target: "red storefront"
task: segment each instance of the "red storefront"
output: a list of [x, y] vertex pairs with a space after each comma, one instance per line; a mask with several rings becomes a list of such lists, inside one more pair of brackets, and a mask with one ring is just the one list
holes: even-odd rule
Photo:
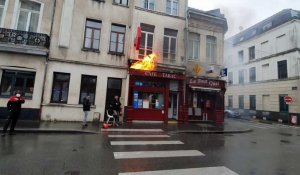
[[212, 121], [216, 123], [220, 124], [224, 122], [224, 95], [226, 90], [225, 85], [225, 81], [221, 80], [208, 79], [200, 78], [187, 78], [186, 83], [186, 104], [188, 120], [191, 121]]
[[182, 122], [184, 119], [184, 105], [183, 101], [184, 96], [183, 94], [185, 76], [184, 74], [180, 74], [164, 72], [154, 71], [146, 71], [130, 69], [129, 72], [130, 76], [129, 83], [129, 87], [128, 104], [126, 120], [129, 122], [133, 120], [160, 121], [167, 123], [169, 119], [174, 119]]

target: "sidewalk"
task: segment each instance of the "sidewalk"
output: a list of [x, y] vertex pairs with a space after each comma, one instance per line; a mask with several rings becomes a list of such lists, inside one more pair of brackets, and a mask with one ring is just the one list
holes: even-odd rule
[[[180, 124], [172, 122], [168, 124], [160, 123], [124, 123], [117, 127], [109, 127], [112, 128], [137, 129], [161, 129], [172, 134], [183, 133], [188, 133], [211, 134], [236, 133], [252, 132], [253, 131], [246, 126], [242, 125], [238, 125], [235, 123], [229, 122], [225, 122], [224, 125], [218, 125], [202, 123], [188, 123]], [[88, 127], [82, 129], [80, 122], [42, 122], [30, 124], [26, 123], [26, 125], [19, 123], [15, 130], [18, 133], [52, 133], [81, 134], [95, 134], [107, 131], [104, 129], [102, 129], [102, 123], [97, 124], [89, 123]], [[2, 124], [0, 124], [0, 128], [2, 131]]]

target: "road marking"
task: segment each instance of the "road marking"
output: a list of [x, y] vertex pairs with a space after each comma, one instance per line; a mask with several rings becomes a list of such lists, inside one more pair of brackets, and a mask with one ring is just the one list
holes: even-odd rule
[[205, 156], [204, 154], [197, 150], [175, 150], [173, 151], [143, 151], [125, 152], [114, 152], [114, 155], [115, 159], [123, 159], [140, 158], [151, 158], [174, 157], [178, 157], [197, 156]]
[[219, 167], [211, 167], [199, 168], [181, 169], [166, 170], [156, 171], [149, 171], [137, 172], [119, 173], [119, 175], [163, 175], [167, 174], [176, 175], [239, 175], [226, 167], [222, 166]]
[[183, 142], [179, 141], [111, 141], [110, 144], [113, 145], [161, 145], [176, 144], [184, 144]]
[[171, 136], [168, 135], [108, 135], [109, 138], [167, 138]]
[[101, 129], [101, 131], [119, 131], [123, 132], [121, 131], [128, 132], [163, 132], [163, 130], [161, 129], [130, 129], [114, 128], [111, 128], [107, 129]]

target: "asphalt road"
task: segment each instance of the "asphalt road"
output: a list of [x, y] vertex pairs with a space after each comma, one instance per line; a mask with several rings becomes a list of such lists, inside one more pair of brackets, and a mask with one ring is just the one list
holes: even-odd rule
[[96, 135], [84, 134], [73, 135], [67, 134], [21, 134], [0, 138], [0, 175], [100, 175], [133, 175], [137, 174], [144, 175], [172, 174], [199, 175], [285, 175], [299, 175], [300, 169], [300, 128], [277, 125], [264, 124], [246, 121], [230, 120], [226, 121], [242, 126], [246, 125], [255, 131], [249, 133], [235, 134], [190, 134], [185, 133], [177, 134], [160, 131], [106, 131]]

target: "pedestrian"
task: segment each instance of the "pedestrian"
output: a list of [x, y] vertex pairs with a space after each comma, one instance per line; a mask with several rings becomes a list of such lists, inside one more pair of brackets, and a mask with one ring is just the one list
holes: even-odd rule
[[85, 97], [84, 96], [83, 103], [83, 108], [84, 116], [83, 120], [82, 127], [86, 127], [88, 126], [87, 123], [87, 119], [90, 109], [91, 104], [90, 100], [90, 96], [89, 95]]
[[116, 124], [117, 127], [119, 123], [119, 117], [120, 113], [121, 105], [119, 98], [120, 97], [116, 95], [112, 101], [111, 100], [110, 106], [113, 111], [113, 114], [115, 118]]
[[14, 133], [14, 129], [19, 117], [21, 110], [21, 106], [24, 102], [25, 104], [25, 99], [20, 91], [18, 91], [14, 94], [16, 95], [11, 97], [10, 98], [7, 104], [8, 116], [8, 118], [5, 123], [3, 128], [2, 135], [3, 136], [5, 136], [9, 125], [10, 125], [9, 135], [13, 135]]

